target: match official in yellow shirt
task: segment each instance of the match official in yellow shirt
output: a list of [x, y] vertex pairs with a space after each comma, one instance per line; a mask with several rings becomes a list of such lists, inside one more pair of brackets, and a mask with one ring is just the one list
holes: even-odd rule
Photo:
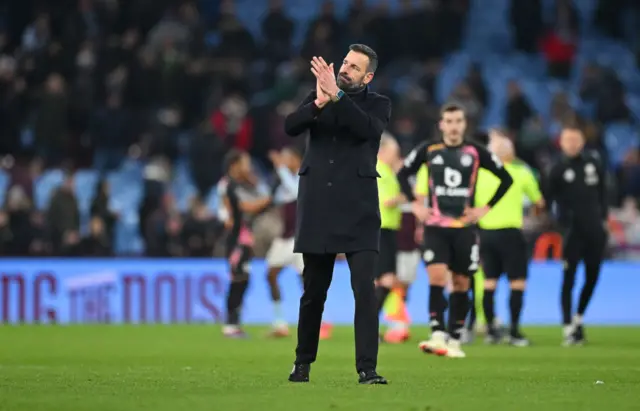
[[385, 300], [395, 283], [395, 279], [397, 255], [397, 234], [401, 226], [402, 214], [400, 206], [405, 200], [401, 192], [400, 186], [396, 176], [396, 169], [400, 159], [400, 150], [397, 141], [389, 135], [383, 133], [378, 154], [376, 168], [379, 175], [378, 182], [379, 203], [381, 219], [380, 248], [378, 266], [378, 274], [376, 282], [376, 294], [378, 301], [378, 313], [380, 313]]
[[[540, 209], [545, 205], [537, 181], [528, 166], [515, 158], [514, 145], [508, 137], [497, 131], [490, 131], [489, 149], [498, 156], [513, 179], [513, 184], [505, 195], [479, 223], [480, 231], [480, 250], [482, 265], [485, 274], [483, 308], [487, 326], [487, 343], [498, 343], [504, 338], [495, 325], [494, 295], [497, 283], [503, 273], [507, 275], [511, 290], [509, 303], [511, 323], [508, 341], [513, 346], [528, 346], [529, 342], [519, 329], [519, 325], [528, 270], [528, 255], [526, 242], [522, 231], [524, 202], [525, 196]], [[475, 197], [476, 206], [481, 206], [489, 200], [500, 183], [493, 175], [480, 169]]]

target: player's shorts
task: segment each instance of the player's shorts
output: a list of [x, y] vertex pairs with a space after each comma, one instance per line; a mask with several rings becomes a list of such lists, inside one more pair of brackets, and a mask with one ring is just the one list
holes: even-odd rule
[[415, 250], [413, 251], [400, 251], [397, 256], [397, 279], [404, 284], [412, 284], [416, 279], [421, 256], [421, 251]]
[[426, 266], [434, 264], [446, 264], [449, 269], [452, 273], [471, 276], [479, 269], [480, 258], [477, 231], [476, 227], [455, 228], [426, 226], [425, 231], [423, 250], [423, 259]]
[[380, 234], [380, 248], [378, 264], [378, 276], [390, 273], [396, 274], [397, 242], [397, 230], [392, 230], [382, 228]]
[[284, 267], [291, 266], [301, 275], [304, 268], [303, 258], [302, 254], [294, 253], [294, 244], [295, 240], [292, 236], [291, 238], [276, 238], [272, 243], [266, 255], [266, 260], [268, 268], [279, 267]]
[[513, 280], [526, 279], [528, 271], [528, 258], [526, 241], [521, 230], [514, 228], [506, 228], [508, 229], [485, 230], [480, 230], [480, 251], [481, 261], [484, 273], [485, 279], [499, 279], [502, 274], [506, 273], [508, 279]]

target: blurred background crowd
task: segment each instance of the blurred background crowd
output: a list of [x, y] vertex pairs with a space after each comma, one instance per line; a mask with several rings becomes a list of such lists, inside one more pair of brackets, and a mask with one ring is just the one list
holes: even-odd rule
[[[284, 134], [283, 120], [314, 85], [308, 62], [313, 55], [338, 63], [352, 42], [371, 44], [382, 59], [372, 88], [393, 98], [393, 115], [388, 132], [397, 138], [404, 153], [423, 140], [436, 136], [439, 105], [452, 99], [466, 106], [472, 135], [500, 126], [514, 139], [520, 157], [542, 176], [558, 153], [557, 136], [563, 122], [579, 122], [585, 131], [589, 147], [600, 151], [609, 171], [613, 258], [640, 258], [640, 215], [636, 201], [640, 194], [640, 2], [629, 0], [265, 0], [0, 0], [0, 256], [106, 256], [110, 255], [199, 256], [220, 255], [218, 245], [224, 232], [214, 213], [219, 199], [215, 187], [222, 174], [222, 158], [232, 146], [250, 152], [261, 183], [267, 187], [273, 171], [269, 152], [293, 144], [304, 150], [305, 138], [291, 139]], [[270, 210], [257, 221], [258, 255], [262, 255], [281, 227], [277, 210]], [[548, 229], [548, 222], [532, 216], [527, 222], [530, 232]]]

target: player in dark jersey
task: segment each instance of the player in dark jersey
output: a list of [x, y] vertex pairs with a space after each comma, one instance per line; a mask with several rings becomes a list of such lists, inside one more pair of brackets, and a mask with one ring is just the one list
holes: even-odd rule
[[246, 152], [231, 150], [225, 158], [225, 164], [226, 176], [218, 187], [222, 200], [221, 218], [225, 223], [227, 229], [226, 254], [230, 266], [231, 280], [227, 297], [227, 320], [222, 332], [225, 336], [235, 338], [247, 337], [240, 325], [240, 313], [249, 278], [249, 265], [253, 252], [253, 242], [252, 225], [254, 217], [272, 205], [272, 195], [260, 192], [257, 187], [256, 178], [252, 171], [250, 157]]
[[[575, 126], [564, 127], [560, 137], [560, 145], [563, 155], [551, 168], [546, 187], [547, 207], [557, 206], [558, 221], [564, 233], [563, 255], [564, 269], [561, 296], [564, 342], [565, 346], [580, 345], [586, 342], [586, 338], [583, 323], [583, 317], [590, 302], [600, 274], [600, 269], [604, 258], [608, 235], [607, 225], [608, 213], [606, 174], [598, 153], [584, 149], [585, 140], [582, 131]], [[573, 290], [575, 283], [577, 267], [582, 260], [585, 268], [585, 281], [580, 294], [577, 310], [573, 312]]]
[[[425, 142], [414, 149], [405, 160], [404, 166], [398, 174], [403, 193], [412, 203], [413, 212], [418, 219], [425, 223], [424, 258], [430, 280], [430, 298], [429, 305], [432, 333], [430, 340], [421, 342], [419, 346], [424, 352], [461, 359], [466, 356], [460, 346], [460, 340], [469, 308], [469, 296], [470, 278], [477, 270], [480, 263], [476, 224], [504, 195], [512, 184], [512, 180], [497, 157], [478, 144], [465, 141], [466, 119], [462, 107], [452, 104], [443, 106], [439, 126], [442, 133], [442, 140], [434, 143]], [[493, 197], [485, 207], [474, 208], [474, 198], [477, 175], [480, 168], [484, 168], [496, 175], [501, 182]], [[428, 181], [428, 206], [417, 201], [408, 178], [415, 175], [423, 164], [427, 165]], [[449, 336], [445, 333], [444, 314], [446, 303], [443, 290], [450, 269], [454, 286], [449, 298]]]

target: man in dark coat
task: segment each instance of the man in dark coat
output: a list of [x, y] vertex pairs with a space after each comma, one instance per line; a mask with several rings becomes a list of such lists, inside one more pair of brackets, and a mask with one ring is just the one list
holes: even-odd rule
[[296, 110], [285, 119], [286, 134], [296, 137], [309, 129], [310, 135], [308, 146], [300, 171], [295, 252], [302, 253], [305, 267], [303, 273], [304, 291], [300, 301], [297, 348], [294, 368], [289, 378], [292, 382], [309, 382], [310, 365], [316, 359], [322, 314], [337, 254], [345, 252], [351, 273], [351, 280], [355, 301], [356, 367], [361, 384], [386, 384], [386, 380], [376, 373], [378, 346], [378, 318], [374, 284], [378, 253], [381, 220], [379, 214], [376, 164], [381, 135], [389, 122], [391, 107], [389, 99], [368, 89], [378, 63], [377, 54], [366, 45], [352, 45], [342, 64], [337, 79], [332, 64], [327, 64], [322, 58], [313, 57], [311, 70], [317, 79], [316, 90], [311, 92]]

